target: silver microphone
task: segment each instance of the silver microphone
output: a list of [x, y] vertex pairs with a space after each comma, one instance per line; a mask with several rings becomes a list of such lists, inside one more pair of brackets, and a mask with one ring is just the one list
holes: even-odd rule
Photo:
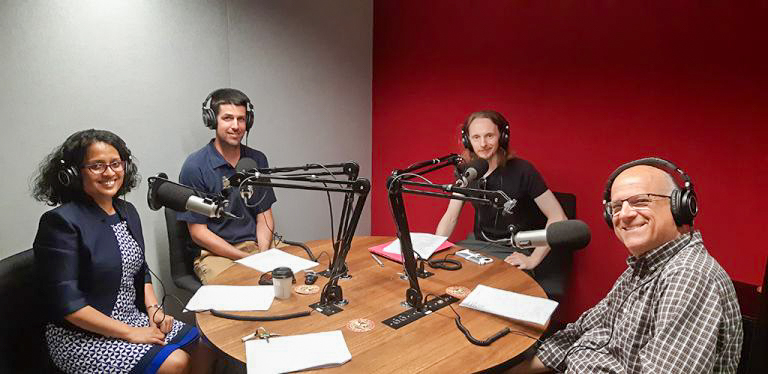
[[580, 220], [566, 220], [553, 223], [545, 229], [538, 230], [522, 231], [515, 233], [510, 240], [512, 245], [519, 248], [529, 248], [547, 246], [553, 249], [558, 249], [563, 250], [567, 249], [574, 250], [583, 248], [587, 246], [591, 239], [591, 233], [589, 228], [586, 223]]

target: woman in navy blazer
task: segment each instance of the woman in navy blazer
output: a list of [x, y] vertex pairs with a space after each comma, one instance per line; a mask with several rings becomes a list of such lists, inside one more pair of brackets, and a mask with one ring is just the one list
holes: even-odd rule
[[169, 373], [206, 372], [210, 368], [211, 352], [198, 343], [199, 334], [196, 328], [185, 324], [164, 313], [155, 296], [144, 255], [144, 243], [139, 215], [132, 204], [118, 198], [137, 186], [140, 179], [124, 141], [111, 132], [91, 129], [74, 133], [45, 159], [35, 180], [33, 197], [56, 207], [42, 215], [33, 247], [39, 282], [50, 315], [45, 334], [50, 356], [58, 368], [69, 373], [98, 373], [107, 372], [130, 373], [147, 372]]

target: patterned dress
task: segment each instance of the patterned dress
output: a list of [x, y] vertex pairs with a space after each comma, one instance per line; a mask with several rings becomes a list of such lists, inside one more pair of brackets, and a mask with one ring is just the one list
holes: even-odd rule
[[[195, 341], [198, 336], [197, 329], [186, 325], [178, 320], [174, 320], [172, 329], [165, 337], [166, 346], [150, 344], [136, 344], [116, 338], [107, 337], [82, 330], [76, 330], [52, 324], [46, 325], [45, 334], [50, 355], [57, 367], [68, 373], [128, 373], [155, 372], [169, 354], [174, 350]], [[136, 327], [145, 327], [149, 325], [149, 317], [135, 306], [136, 292], [133, 282], [135, 276], [142, 266], [144, 259], [140, 247], [130, 234], [125, 221], [120, 221], [119, 216], [115, 215], [108, 219], [117, 239], [122, 260], [122, 278], [115, 304], [110, 317]]]

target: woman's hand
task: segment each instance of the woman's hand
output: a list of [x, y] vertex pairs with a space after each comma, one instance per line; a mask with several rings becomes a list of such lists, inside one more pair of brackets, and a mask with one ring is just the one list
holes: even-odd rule
[[151, 325], [147, 327], [131, 327], [124, 339], [129, 342], [139, 344], [152, 344], [165, 345], [165, 334], [155, 326]]
[[533, 254], [530, 257], [518, 252], [515, 252], [506, 257], [504, 261], [522, 270], [527, 270], [534, 269], [541, 262], [542, 258]]
[[148, 316], [150, 321], [150, 325], [158, 328], [162, 333], [166, 334], [170, 332], [173, 327], [174, 317], [165, 314], [163, 308], [153, 307], [148, 308]]

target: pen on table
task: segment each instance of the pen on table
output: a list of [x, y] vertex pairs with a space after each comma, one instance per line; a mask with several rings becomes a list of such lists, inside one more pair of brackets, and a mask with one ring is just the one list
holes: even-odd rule
[[251, 340], [256, 339], [258, 336], [256, 332], [253, 333], [248, 335], [247, 335], [241, 338], [242, 341], [245, 342]]
[[371, 256], [380, 267], [384, 267], [383, 263], [372, 253], [370, 254]]

